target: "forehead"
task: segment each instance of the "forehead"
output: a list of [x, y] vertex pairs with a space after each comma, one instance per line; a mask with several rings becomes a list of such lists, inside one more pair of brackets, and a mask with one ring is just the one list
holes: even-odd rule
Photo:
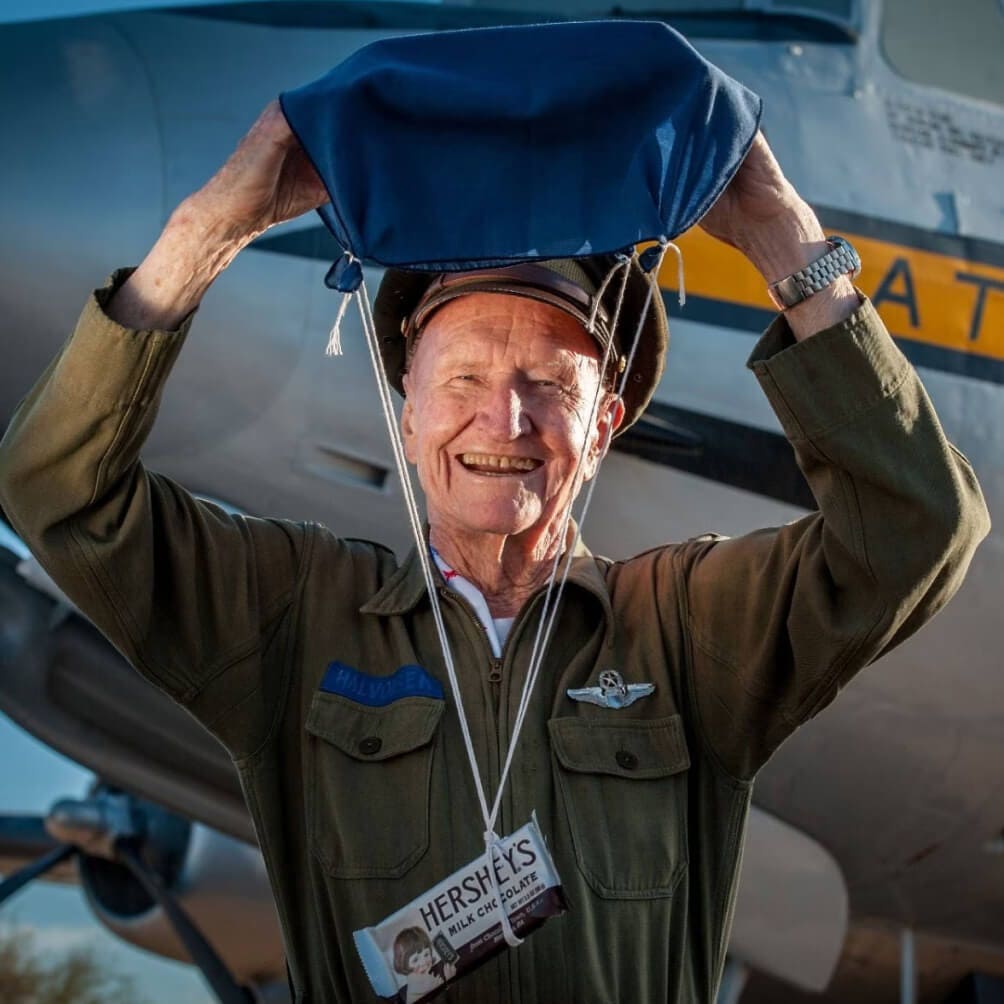
[[416, 348], [413, 369], [420, 357], [443, 361], [458, 357], [474, 358], [503, 355], [522, 361], [530, 358], [536, 363], [576, 361], [580, 359], [600, 359], [600, 346], [575, 317], [554, 305], [521, 296], [498, 293], [477, 292], [461, 296], [443, 305], [428, 321]]

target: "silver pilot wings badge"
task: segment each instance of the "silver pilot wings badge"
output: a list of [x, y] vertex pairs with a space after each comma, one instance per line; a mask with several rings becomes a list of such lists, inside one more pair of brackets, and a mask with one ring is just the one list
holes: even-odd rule
[[612, 709], [620, 709], [628, 707], [641, 698], [648, 696], [655, 691], [655, 683], [626, 684], [622, 676], [617, 670], [603, 670], [599, 676], [599, 686], [568, 689], [566, 693], [570, 699]]

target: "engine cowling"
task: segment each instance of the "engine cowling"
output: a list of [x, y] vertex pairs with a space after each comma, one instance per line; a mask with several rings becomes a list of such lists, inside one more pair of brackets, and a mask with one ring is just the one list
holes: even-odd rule
[[[221, 957], [239, 982], [261, 984], [285, 980], [285, 960], [280, 928], [262, 856], [256, 848], [197, 823], [191, 823], [154, 806], [143, 804], [146, 834], [141, 843], [141, 854]], [[119, 938], [137, 946], [182, 962], [190, 959], [163, 910], [125, 866], [107, 856], [81, 854], [78, 864], [79, 882], [98, 921]]]

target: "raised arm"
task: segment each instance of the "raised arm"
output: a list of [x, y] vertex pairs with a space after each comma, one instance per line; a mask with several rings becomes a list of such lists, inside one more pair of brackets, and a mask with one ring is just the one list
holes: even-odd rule
[[279, 641], [309, 543], [310, 530], [298, 524], [237, 517], [200, 502], [171, 480], [146, 471], [138, 456], [155, 418], [165, 380], [186, 336], [192, 313], [210, 283], [245, 244], [270, 224], [307, 209], [321, 200], [321, 187], [294, 142], [276, 104], [267, 109], [216, 177], [179, 207], [142, 265], [133, 274], [121, 273], [89, 299], [72, 337], [19, 407], [0, 446], [0, 500], [6, 515], [46, 570], [136, 668], [207, 723], [238, 754], [256, 746], [266, 734], [280, 697], [282, 682], [260, 674], [264, 650]]
[[[759, 271], [768, 285], [801, 269], [822, 255], [827, 249], [825, 234], [813, 210], [800, 196], [784, 175], [762, 133], [758, 133], [748, 154], [733, 180], [700, 224], [708, 233], [740, 250]], [[859, 300], [849, 278], [845, 276], [784, 313], [794, 339], [803, 340], [848, 318], [858, 306]]]
[[[942, 608], [961, 583], [975, 548], [989, 530], [989, 518], [975, 475], [965, 458], [948, 442], [918, 376], [891, 340], [873, 307], [843, 277], [778, 317], [756, 347], [749, 363], [776, 411], [820, 510], [794, 523], [729, 540], [699, 540], [676, 550], [668, 597], [684, 606], [689, 636], [691, 691], [705, 740], [728, 772], [750, 778], [789, 733], [825, 706], [855, 673], [917, 629]], [[709, 232], [744, 251], [769, 283], [805, 266], [826, 250], [822, 230], [812, 211], [787, 182], [761, 136], [733, 184], [702, 224]]]
[[146, 258], [105, 308], [112, 319], [127, 328], [173, 330], [198, 306], [207, 289], [240, 251], [269, 227], [307, 212], [327, 201], [327, 192], [282, 115], [278, 100], [268, 105], [232, 155], [207, 184], [180, 204]]

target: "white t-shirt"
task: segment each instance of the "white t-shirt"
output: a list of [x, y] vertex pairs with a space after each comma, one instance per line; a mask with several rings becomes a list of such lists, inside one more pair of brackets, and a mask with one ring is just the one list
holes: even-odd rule
[[495, 658], [499, 658], [515, 618], [493, 618], [483, 595], [476, 586], [447, 564], [439, 553], [434, 547], [429, 547], [434, 561], [448, 586], [466, 599], [473, 608], [485, 630]]

